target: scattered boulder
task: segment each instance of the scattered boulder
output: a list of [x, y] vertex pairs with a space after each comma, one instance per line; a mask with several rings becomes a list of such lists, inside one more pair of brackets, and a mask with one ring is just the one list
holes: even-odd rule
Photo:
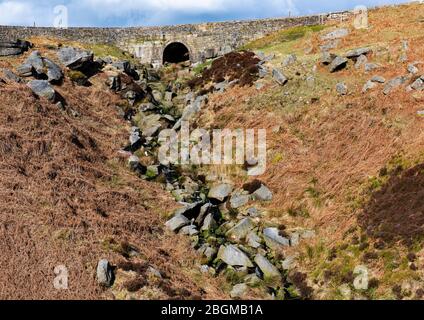
[[386, 81], [384, 77], [379, 76], [376, 76], [372, 77], [370, 81], [378, 83], [385, 83]]
[[199, 232], [196, 227], [197, 226], [191, 225], [182, 227], [179, 233], [180, 234], [188, 236], [194, 236], [198, 234], [199, 234]]
[[208, 244], [203, 244], [198, 250], [199, 253], [206, 258], [208, 262], [212, 261], [215, 257], [217, 253], [217, 252], [216, 248], [213, 247]]
[[230, 204], [233, 209], [236, 209], [241, 207], [245, 205], [249, 202], [249, 198], [250, 199], [248, 195], [238, 194], [233, 194], [230, 199]]
[[261, 239], [257, 233], [253, 231], [250, 231], [246, 237], [246, 239], [247, 245], [255, 249], [261, 247]]
[[178, 214], [176, 215], [165, 223], [166, 227], [171, 231], [176, 232], [180, 230], [183, 227], [189, 224], [191, 222], [185, 216], [181, 214]]
[[290, 240], [284, 237], [283, 237], [279, 234], [279, 230], [276, 228], [265, 228], [263, 231], [263, 236], [266, 244], [269, 248], [274, 249], [274, 250], [279, 249], [283, 246], [290, 246]]
[[254, 207], [252, 207], [248, 209], [246, 213], [248, 213], [246, 214], [253, 218], [257, 218], [261, 216], [261, 214], [259, 210]]
[[257, 265], [263, 274], [263, 277], [266, 284], [274, 287], [278, 287], [282, 285], [282, 276], [278, 269], [266, 258], [263, 255], [257, 254], [254, 260]]
[[261, 201], [271, 201], [273, 197], [273, 195], [271, 191], [266, 186], [262, 184], [260, 188], [255, 191], [252, 195], [253, 195], [254, 199]]
[[253, 267], [253, 265], [247, 255], [234, 245], [222, 245], [219, 250], [217, 258], [219, 259], [228, 265], [233, 266], [247, 267], [249, 268]]
[[365, 54], [364, 56], [363, 54], [359, 56], [356, 61], [355, 66], [356, 69], [359, 69], [368, 62], [368, 59]]
[[55, 63], [49, 59], [41, 56], [40, 52], [36, 50], [32, 52], [21, 67], [21, 71], [27, 75], [34, 73], [37, 78], [45, 79], [46, 76], [49, 82], [59, 82], [63, 79], [63, 74], [61, 68]]
[[348, 34], [349, 36], [349, 30], [345, 28], [340, 28], [326, 34], [322, 36], [321, 35], [321, 40], [330, 40], [342, 38], [347, 36]]
[[89, 51], [71, 47], [64, 47], [59, 50], [57, 54], [59, 59], [63, 65], [73, 70], [76, 70], [82, 68], [88, 64], [93, 63], [93, 53]]
[[46, 58], [43, 58], [43, 61], [45, 66], [47, 70], [47, 77], [49, 82], [59, 82], [62, 80], [63, 76], [63, 74], [61, 68], [56, 64], [50, 60]]
[[331, 64], [337, 56], [334, 54], [330, 53], [326, 51], [324, 51], [323, 53], [322, 51], [321, 62], [322, 64], [327, 65]]
[[203, 222], [203, 224], [201, 228], [201, 231], [207, 231], [209, 232], [214, 230], [217, 228], [217, 224], [212, 213], [209, 213], [205, 218]]
[[365, 93], [370, 90], [376, 87], [377, 85], [377, 83], [370, 80], [368, 80], [364, 86], [363, 85], [362, 92]]
[[291, 54], [287, 56], [283, 61], [282, 65], [285, 67], [289, 66], [295, 63], [296, 63], [297, 59], [297, 56], [295, 54]]
[[363, 48], [359, 48], [351, 50], [346, 53], [345, 57], [349, 59], [355, 59], [362, 55], [366, 55], [365, 56], [372, 52], [372, 49], [368, 47], [361, 47]]
[[47, 80], [32, 80], [27, 84], [30, 89], [39, 97], [43, 97], [51, 101], [54, 101], [56, 97], [56, 93], [52, 86], [51, 86]]
[[347, 95], [348, 91], [348, 89], [345, 83], [337, 83], [336, 88], [337, 93], [340, 95]]
[[19, 39], [15, 41], [0, 41], [0, 57], [3, 56], [13, 56], [22, 54], [24, 52], [29, 50], [32, 46], [31, 42], [20, 40]]
[[267, 68], [261, 65], [258, 68], [259, 73], [259, 77], [262, 78], [266, 77], [268, 74], [269, 73]]
[[284, 85], [288, 82], [288, 78], [279, 70], [277, 69], [273, 69], [272, 74], [273, 77], [276, 82], [280, 85]]
[[246, 238], [246, 237], [249, 233], [255, 226], [254, 222], [250, 218], [246, 218], [242, 220], [232, 228], [226, 233], [227, 238], [231, 239], [231, 241], [239, 242], [241, 240]]
[[38, 50], [34, 50], [36, 51], [32, 51], [31, 53], [25, 61], [24, 64], [32, 66], [33, 70], [35, 71], [36, 75], [40, 76], [46, 73], [45, 67], [42, 56]]
[[414, 90], [420, 91], [424, 90], [424, 75], [414, 81], [411, 85], [411, 88]]
[[114, 276], [113, 271], [110, 264], [108, 260], [104, 259], [103, 259], [98, 262], [97, 269], [97, 282], [102, 286], [108, 287], [112, 286], [114, 280]]
[[418, 73], [419, 71], [419, 69], [413, 64], [409, 64], [407, 67], [407, 71], [411, 74], [413, 75]]
[[5, 68], [1, 70], [5, 78], [6, 79], [13, 82], [20, 83], [23, 81], [22, 79], [10, 70]]
[[203, 221], [212, 208], [212, 204], [208, 203], [206, 204], [205, 204], [200, 208], [200, 212], [198, 216], [195, 221], [195, 222], [197, 225], [201, 225], [203, 222]]
[[400, 86], [406, 82], [406, 78], [402, 76], [401, 76], [394, 78], [387, 82], [386, 86], [384, 88], [383, 92], [386, 96], [387, 95], [393, 91], [396, 88]]
[[33, 74], [33, 69], [32, 65], [25, 63], [19, 66], [18, 66], [16, 70], [19, 76], [24, 77], [31, 77]]
[[380, 66], [380, 65], [373, 63], [366, 63], [364, 66], [365, 73], [366, 72], [370, 72], [375, 70], [381, 67]]
[[209, 191], [208, 196], [208, 198], [216, 200], [222, 202], [229, 196], [233, 189], [233, 186], [229, 184], [221, 183], [223, 184], [218, 184], [213, 186]]
[[345, 58], [340, 56], [336, 56], [336, 57], [329, 65], [329, 69], [332, 73], [340, 70], [346, 67], [347, 66], [348, 60]]

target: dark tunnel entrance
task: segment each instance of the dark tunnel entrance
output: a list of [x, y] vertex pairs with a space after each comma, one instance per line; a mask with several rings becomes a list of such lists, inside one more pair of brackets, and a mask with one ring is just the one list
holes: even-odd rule
[[178, 63], [190, 60], [190, 56], [188, 48], [183, 44], [179, 42], [173, 42], [168, 45], [164, 50], [163, 55], [163, 63]]

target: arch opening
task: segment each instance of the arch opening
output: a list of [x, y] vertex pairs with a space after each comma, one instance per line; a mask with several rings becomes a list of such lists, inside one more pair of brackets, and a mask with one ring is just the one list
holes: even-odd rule
[[179, 42], [173, 42], [166, 46], [163, 53], [163, 63], [179, 63], [183, 62], [188, 61], [190, 60], [190, 56], [189, 49], [183, 44]]

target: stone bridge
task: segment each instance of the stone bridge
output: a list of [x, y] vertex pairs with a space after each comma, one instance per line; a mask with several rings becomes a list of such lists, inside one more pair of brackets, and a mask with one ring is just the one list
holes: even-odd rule
[[299, 17], [256, 20], [224, 22], [155, 27], [105, 28], [73, 28], [63, 29], [36, 27], [24, 27], [0, 26], [0, 40], [23, 39], [29, 39], [33, 37], [42, 37], [71, 40], [88, 43], [111, 44], [130, 52], [143, 63], [150, 63], [159, 66], [166, 62], [179, 62], [189, 60], [194, 63], [222, 55], [240, 47], [245, 44], [268, 34], [288, 27], [314, 25], [322, 24], [330, 20], [341, 20], [349, 18], [351, 12], [334, 13]]

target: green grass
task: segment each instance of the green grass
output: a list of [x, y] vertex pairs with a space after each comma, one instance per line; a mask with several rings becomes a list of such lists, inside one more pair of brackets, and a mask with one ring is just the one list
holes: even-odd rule
[[324, 29], [326, 27], [322, 25], [315, 25], [313, 26], [302, 26], [294, 27], [277, 32], [269, 35], [265, 37], [254, 41], [244, 46], [243, 49], [250, 50], [256, 50], [260, 49], [262, 50], [279, 45], [286, 43], [292, 43], [302, 38], [307, 34], [313, 32], [318, 32]]
[[90, 44], [86, 46], [87, 49], [92, 51], [96, 57], [110, 57], [115, 58], [119, 60], [127, 60], [134, 64], [139, 62], [138, 61], [138, 60], [132, 57], [116, 46], [112, 45], [102, 44]]

